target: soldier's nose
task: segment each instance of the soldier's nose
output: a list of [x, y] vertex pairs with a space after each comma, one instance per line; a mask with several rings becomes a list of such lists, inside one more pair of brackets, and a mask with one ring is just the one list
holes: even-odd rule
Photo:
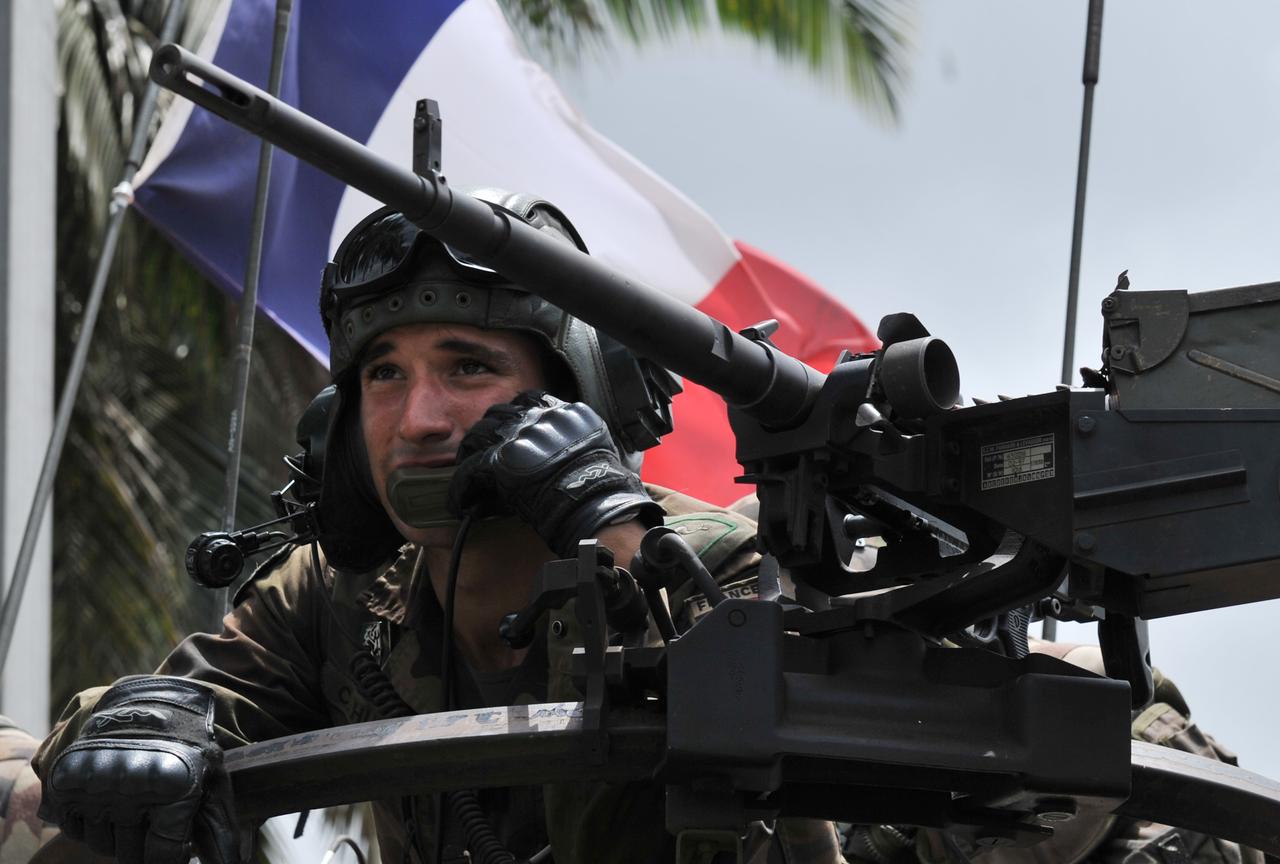
[[407, 394], [400, 420], [399, 431], [401, 437], [407, 440], [425, 440], [449, 436], [453, 428], [449, 401], [441, 389], [426, 382], [414, 384]]

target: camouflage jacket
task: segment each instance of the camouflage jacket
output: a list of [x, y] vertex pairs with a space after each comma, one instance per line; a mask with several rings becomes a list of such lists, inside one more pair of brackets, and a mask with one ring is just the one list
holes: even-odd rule
[[43, 823], [37, 815], [40, 798], [39, 782], [29, 765], [38, 742], [16, 726], [6, 717], [0, 715], [0, 813], [3, 819], [0, 837], [0, 864], [26, 864], [40, 846], [49, 841], [56, 833], [56, 829]]
[[63, 838], [55, 826], [45, 823], [38, 815], [40, 800], [40, 781], [29, 764], [40, 742], [0, 714], [0, 864], [110, 864], [110, 860], [96, 855], [86, 847]]
[[[392, 565], [365, 574], [337, 573], [316, 559], [311, 548], [299, 548], [263, 566], [239, 593], [219, 635], [197, 634], [185, 640], [166, 660], [157, 673], [193, 678], [212, 688], [217, 695], [216, 731], [225, 747], [380, 717], [351, 672], [351, 656], [362, 647], [370, 647], [399, 697], [419, 714], [442, 710], [440, 647], [443, 617], [414, 545], [408, 545]], [[556, 864], [603, 864], [666, 860], [670, 841], [663, 829], [663, 786], [647, 782], [621, 785], [579, 783], [549, 786], [540, 791]], [[684, 535], [722, 585], [742, 581], [755, 569], [754, 524], [746, 517], [652, 486], [649, 493], [668, 511], [667, 523]], [[813, 820], [780, 820], [776, 831], [753, 829], [752, 861], [777, 860], [775, 848], [790, 851], [786, 861], [807, 864], [843, 863], [833, 825]], [[547, 614], [539, 624], [537, 641], [546, 646], [546, 693], [519, 692], [512, 703], [578, 700], [569, 672], [572, 649], [581, 641], [572, 602]], [[403, 807], [399, 799], [374, 802], [374, 814], [382, 860], [388, 864], [419, 859], [415, 849], [405, 859], [406, 834]], [[104, 689], [98, 688], [77, 695], [35, 758], [37, 772], [73, 740]], [[434, 849], [434, 808], [421, 799], [413, 809], [419, 848], [429, 857]], [[675, 611], [690, 599], [677, 593], [670, 598]]]

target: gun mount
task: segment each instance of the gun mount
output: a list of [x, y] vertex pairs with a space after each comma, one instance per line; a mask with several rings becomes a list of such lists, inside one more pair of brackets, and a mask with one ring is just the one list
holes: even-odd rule
[[[606, 682], [625, 696], [627, 681], [660, 679], [655, 705], [669, 708], [660, 778], [670, 782], [669, 827], [676, 832], [736, 825], [755, 811], [968, 826], [1028, 844], [1047, 835], [1034, 815], [1066, 797], [1087, 807], [1113, 809], [1130, 794], [1129, 709], [1152, 696], [1143, 619], [1280, 596], [1280, 451], [1274, 445], [1280, 406], [1276, 351], [1224, 357], [1219, 334], [1280, 332], [1247, 323], [1256, 315], [1280, 315], [1280, 284], [1196, 295], [1118, 289], [1103, 304], [1109, 316], [1106, 366], [1089, 377], [1094, 389], [1060, 391], [972, 407], [957, 407], [959, 373], [949, 349], [909, 314], [883, 320], [878, 351], [843, 355], [825, 376], [770, 344], [773, 321], [739, 332], [451, 188], [437, 173], [413, 174], [172, 44], [154, 54], [152, 76], [165, 86], [401, 211], [423, 230], [613, 336], [632, 350], [719, 393], [728, 403], [744, 478], [760, 491], [760, 542], [768, 567], [787, 567], [796, 582], [821, 592], [812, 610], [728, 599], [665, 649], [665, 667], [640, 649], [605, 648], [602, 624], [582, 653], [591, 759], [610, 728]], [[980, 621], [1045, 599], [1098, 621], [1110, 680], [1083, 674], [1047, 659], [940, 647], [941, 640]], [[872, 567], [852, 567], [859, 540], [880, 538]], [[925, 721], [954, 715], [957, 704], [973, 709], [970, 719], [915, 728]], [[1152, 396], [1179, 390], [1196, 375], [1196, 401]], [[1275, 852], [1280, 839], [1263, 827], [1248, 840]], [[1278, 796], [1262, 808], [1274, 815]]]

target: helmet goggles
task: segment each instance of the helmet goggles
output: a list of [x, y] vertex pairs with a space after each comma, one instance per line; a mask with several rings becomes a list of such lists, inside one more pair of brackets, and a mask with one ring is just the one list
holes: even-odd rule
[[436, 240], [405, 218], [400, 212], [384, 206], [363, 219], [344, 239], [334, 256], [334, 261], [326, 265], [323, 277], [323, 294], [326, 304], [341, 306], [377, 297], [403, 285], [432, 258], [448, 264], [463, 281], [498, 284], [511, 284], [504, 277], [466, 254]]

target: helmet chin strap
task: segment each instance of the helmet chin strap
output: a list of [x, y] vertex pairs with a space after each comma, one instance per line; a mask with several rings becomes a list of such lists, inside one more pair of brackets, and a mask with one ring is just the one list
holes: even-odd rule
[[460, 524], [458, 519], [447, 510], [448, 489], [455, 471], [455, 465], [437, 468], [415, 467], [397, 469], [390, 474], [387, 483], [387, 498], [397, 517], [405, 524], [415, 528], [455, 527]]

